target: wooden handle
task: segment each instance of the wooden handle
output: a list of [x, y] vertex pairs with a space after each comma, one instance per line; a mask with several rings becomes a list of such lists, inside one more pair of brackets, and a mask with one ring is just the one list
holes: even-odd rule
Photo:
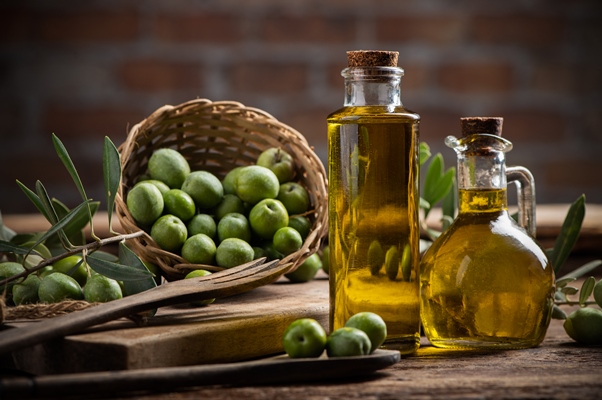
[[286, 383], [344, 378], [362, 375], [390, 366], [400, 361], [400, 352], [391, 350], [376, 350], [372, 355], [355, 357], [290, 359], [286, 356], [264, 360], [226, 364], [146, 369], [138, 370], [87, 373], [15, 378], [0, 380], [0, 391], [5, 399], [22, 399], [55, 396], [59, 393], [63, 396], [71, 396], [109, 393], [113, 394], [137, 391], [150, 391], [209, 385], [219, 385], [223, 384], [248, 386], [281, 383]]

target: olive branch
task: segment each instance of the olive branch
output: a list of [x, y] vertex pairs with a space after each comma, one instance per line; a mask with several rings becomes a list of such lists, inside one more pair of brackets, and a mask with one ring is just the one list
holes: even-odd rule
[[[116, 195], [121, 182], [122, 170], [119, 152], [111, 140], [105, 136], [103, 152], [103, 173], [110, 233], [114, 236], [102, 239], [95, 234], [93, 224], [93, 217], [100, 204], [87, 197], [84, 187], [77, 171], [64, 145], [56, 135], [52, 133], [52, 140], [55, 151], [70, 175], [83, 200], [80, 204], [71, 209], [55, 198], [51, 198], [43, 184], [38, 180], [35, 185], [35, 192], [18, 180], [16, 182], [26, 196], [52, 226], [46, 231], [19, 235], [4, 225], [0, 213], [0, 253], [4, 253], [3, 258], [20, 262], [24, 268], [23, 272], [0, 281], [0, 287], [12, 281], [21, 279], [62, 259], [75, 254], [81, 254], [90, 275], [90, 269], [109, 278], [122, 281], [125, 295], [137, 293], [156, 286], [153, 276], [139, 257], [126, 246], [126, 241], [143, 235], [143, 230], [128, 234], [119, 234], [112, 229], [112, 218]], [[119, 243], [118, 256], [99, 250], [105, 246], [114, 243]], [[93, 242], [86, 243], [83, 229], [89, 225]], [[41, 259], [36, 265], [28, 266], [26, 262], [33, 254]], [[39, 246], [45, 246], [50, 252], [52, 257], [46, 257], [38, 250]]]

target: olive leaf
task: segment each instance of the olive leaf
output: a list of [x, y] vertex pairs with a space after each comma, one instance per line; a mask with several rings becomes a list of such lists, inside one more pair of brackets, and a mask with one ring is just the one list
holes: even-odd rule
[[45, 232], [38, 232], [34, 233], [27, 233], [17, 234], [11, 238], [10, 243], [18, 245], [22, 245], [29, 242], [34, 242], [38, 240], [43, 234]]
[[107, 200], [107, 207], [109, 228], [110, 232], [114, 233], [112, 226], [112, 215], [115, 203], [115, 199], [121, 180], [122, 171], [119, 152], [111, 140], [107, 137], [105, 137], [103, 155], [103, 169], [104, 183]]
[[124, 289], [124, 296], [128, 296], [134, 294], [156, 287], [156, 283], [153, 275], [147, 268], [139, 257], [130, 249], [126, 246], [124, 242], [120, 242], [119, 247], [119, 259], [120, 263], [140, 271], [144, 271], [148, 273], [144, 279], [125, 281], [123, 281]]
[[31, 254], [42, 256], [35, 250], [28, 246], [24, 246], [12, 243], [4, 240], [0, 240], [0, 252], [9, 252], [20, 255]]
[[69, 224], [78, 214], [81, 210], [89, 207], [89, 201], [85, 201], [80, 204], [69, 212], [65, 217], [61, 218], [58, 222], [51, 226], [51, 228], [40, 236], [32, 247], [35, 247], [39, 244], [44, 242], [50, 237], [56, 234], [61, 232], [63, 228]]
[[[49, 222], [54, 225], [59, 221], [59, 217], [55, 208], [45, 188], [39, 179], [36, 183], [36, 191], [41, 203], [45, 210], [47, 215], [50, 217]], [[60, 241], [65, 248], [71, 248], [72, 245], [67, 237], [62, 230], [58, 230], [57, 234]]]
[[427, 143], [423, 142], [421, 142], [419, 146], [419, 163], [421, 167], [431, 156], [430, 148]]
[[455, 173], [455, 167], [454, 169], [454, 173], [452, 177], [452, 185], [450, 189], [446, 195], [443, 199], [442, 206], [442, 230], [446, 231], [453, 222], [457, 208], [457, 187]]
[[602, 264], [602, 260], [594, 260], [590, 262], [589, 262], [569, 273], [558, 279], [561, 280], [572, 278], [578, 278], [592, 271]]
[[572, 250], [576, 242], [580, 232], [585, 213], [585, 195], [581, 195], [576, 201], [571, 204], [562, 226], [560, 233], [555, 242], [550, 258], [551, 263], [554, 268], [554, 272], [558, 274], [562, 266], [565, 262]]
[[38, 195], [18, 180], [15, 180], [17, 184], [34, 205], [43, 216], [50, 222], [51, 221], [51, 217], [47, 212]]
[[578, 293], [579, 289], [575, 287], [571, 286], [564, 286], [560, 291], [565, 294], [568, 295], [573, 295], [577, 293]]
[[6, 241], [10, 241], [16, 234], [13, 230], [7, 227], [3, 224], [3, 221], [1, 211], [0, 213], [0, 240]]
[[32, 236], [37, 239], [34, 244], [29, 247], [21, 246], [21, 245], [4, 241], [0, 241], [0, 251], [5, 252], [10, 252], [21, 255], [28, 255], [32, 253], [40, 255], [34, 248], [45, 241], [50, 237], [63, 229], [77, 214], [80, 210], [87, 206], [87, 202], [84, 202], [70, 212], [63, 218], [61, 219], [47, 231], [38, 235]]
[[429, 203], [434, 204], [435, 202], [430, 200], [436, 197], [434, 193], [438, 190], [437, 185], [443, 174], [444, 167], [444, 163], [442, 155], [438, 152], [431, 160], [426, 172], [425, 184], [423, 192], [424, 192], [424, 197]]
[[566, 295], [559, 290], [557, 292], [556, 290], [554, 297], [555, 301], [562, 302], [567, 302], [567, 298]]
[[572, 282], [576, 280], [576, 278], [568, 277], [570, 278], [558, 279], [556, 282], [556, 287], [557, 289], [561, 289], [566, 286], [567, 286], [567, 284]]
[[76, 264], [67, 271], [66, 272], [67, 275], [72, 276], [79, 267], [84, 263], [84, 259], [82, 258], [83, 259], [79, 259]]
[[38, 180], [35, 185], [38, 198], [39, 198], [41, 203], [45, 210], [47, 215], [49, 216], [49, 222], [54, 225], [59, 219], [55, 209], [54, 208], [46, 190], [42, 183]]
[[[55, 150], [57, 154], [67, 170], [76, 186], [84, 202], [89, 200], [85, 192], [82, 182], [72, 161], [64, 145], [60, 139], [53, 133], [52, 135], [52, 139]], [[88, 207], [88, 214], [92, 237], [98, 240], [94, 233], [93, 228], [92, 213], [90, 207]]]
[[442, 225], [442, 232], [443, 232], [449, 228], [452, 224], [454, 220], [453, 217], [451, 217], [447, 215], [443, 215], [441, 219]]
[[[85, 236], [83, 230], [89, 222], [88, 213], [86, 208], [82, 208], [78, 213], [65, 227], [63, 231], [70, 243], [77, 246], [85, 244]], [[66, 205], [53, 197], [52, 202], [59, 218], [62, 218], [71, 211]], [[46, 240], [45, 245], [52, 251], [62, 249], [59, 234], [52, 236]], [[93, 201], [89, 204], [93, 215], [98, 209], [100, 203], [96, 201]]]
[[119, 259], [115, 254], [107, 252], [101, 250], [97, 250], [93, 253], [95, 258], [102, 259], [104, 260], [118, 263]]
[[91, 254], [86, 257], [87, 264], [95, 271], [102, 275], [115, 280], [120, 280], [124, 282], [129, 281], [144, 280], [153, 275], [147, 270], [143, 271], [139, 269], [107, 260], [103, 258], [95, 256], [94, 254]]
[[[450, 168], [444, 171], [444, 162], [441, 154], [437, 153], [432, 159], [427, 169], [426, 176], [424, 184], [423, 197], [432, 207], [446, 196], [452, 188], [455, 174], [455, 168]], [[430, 213], [431, 208], [427, 208], [425, 211], [425, 218]]]
[[53, 133], [52, 135], [52, 139], [55, 150], [57, 154], [67, 170], [76, 186], [83, 200], [86, 201], [87, 199], [86, 193], [80, 178], [74, 165], [64, 145], [60, 139]]
[[441, 231], [437, 231], [437, 230], [426, 227], [425, 230], [427, 234], [433, 241], [439, 237], [443, 232]]
[[596, 282], [595, 281], [595, 277], [591, 276], [586, 279], [582, 285], [580, 292], [579, 301], [580, 307], [584, 307], [587, 300], [592, 293]]
[[552, 316], [550, 316], [554, 319], [560, 319], [564, 320], [567, 319], [567, 315], [558, 305], [554, 305], [553, 307]]

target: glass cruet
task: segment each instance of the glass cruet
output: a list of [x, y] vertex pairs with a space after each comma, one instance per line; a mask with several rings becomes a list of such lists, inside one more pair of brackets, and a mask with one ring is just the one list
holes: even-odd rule
[[[446, 145], [456, 151], [458, 166], [458, 215], [452, 224], [432, 245], [423, 256], [420, 267], [421, 318], [425, 333], [430, 342], [437, 347], [474, 349], [495, 348], [522, 348], [536, 346], [543, 340], [549, 323], [553, 306], [554, 273], [545, 252], [535, 241], [535, 202], [533, 178], [527, 169], [520, 167], [505, 168], [505, 153], [512, 149], [512, 143], [501, 137], [502, 118], [478, 118], [462, 118], [463, 137], [458, 139], [452, 136], [446, 138]], [[515, 222], [508, 211], [507, 196], [507, 182], [515, 182], [518, 189], [519, 224]]]

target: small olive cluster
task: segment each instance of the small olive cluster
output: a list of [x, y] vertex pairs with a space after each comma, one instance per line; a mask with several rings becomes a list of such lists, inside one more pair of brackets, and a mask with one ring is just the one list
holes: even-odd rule
[[[600, 280], [594, 285], [589, 287], [590, 290], [586, 293], [588, 298], [590, 293], [593, 293], [594, 301], [601, 308], [582, 306], [570, 313], [563, 324], [565, 330], [570, 337], [574, 340], [585, 345], [602, 345], [602, 280]], [[585, 282], [581, 290], [583, 291], [586, 285]], [[593, 283], [594, 277], [588, 279]]]
[[[161, 249], [181, 255], [188, 263], [200, 265], [211, 265], [228, 268], [263, 257], [270, 259], [280, 259], [299, 250], [310, 231], [311, 223], [305, 214], [311, 206], [309, 192], [300, 183], [295, 182], [296, 166], [292, 156], [281, 148], [270, 148], [261, 153], [254, 165], [236, 167], [229, 171], [222, 180], [210, 172], [203, 170], [192, 171], [186, 158], [179, 152], [170, 148], [160, 148], [152, 154], [148, 162], [148, 173], [140, 177], [128, 194], [126, 201], [129, 212], [139, 227], [146, 230]], [[319, 264], [314, 273], [322, 266], [317, 255], [312, 263]]]
[[[0, 287], [0, 292], [6, 293], [7, 304], [19, 305], [41, 303], [56, 303], [66, 300], [85, 300], [91, 303], [100, 302], [106, 302], [122, 298], [123, 294], [122, 283], [95, 272], [87, 267], [86, 263], [80, 255], [71, 255], [28, 275], [25, 279], [15, 280], [5, 285]], [[22, 263], [9, 261], [0, 264], [0, 280], [26, 272]], [[24, 261], [26, 266], [31, 267], [39, 262], [39, 255], [30, 255]], [[51, 256], [49, 250], [42, 243], [34, 249], [47, 258]]]
[[312, 358], [319, 357], [326, 350], [328, 357], [339, 357], [362, 356], [371, 354], [383, 344], [387, 335], [386, 323], [378, 314], [371, 312], [360, 312], [350, 317], [343, 327], [337, 329], [329, 335], [315, 319], [309, 318], [298, 319], [290, 324], [283, 333], [283, 346], [286, 353], [292, 358]]

